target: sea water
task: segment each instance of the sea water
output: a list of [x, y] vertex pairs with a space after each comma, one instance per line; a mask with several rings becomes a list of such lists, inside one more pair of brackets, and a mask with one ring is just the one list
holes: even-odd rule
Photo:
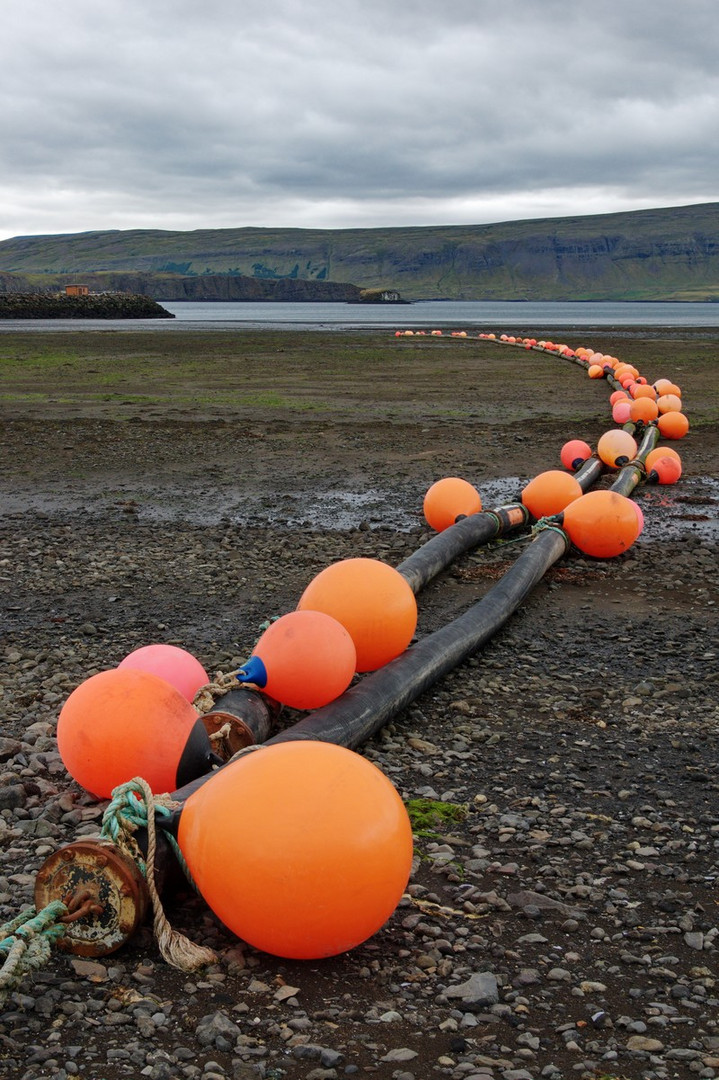
[[542, 334], [551, 327], [603, 327], [608, 329], [658, 327], [719, 328], [719, 303], [603, 302], [555, 302], [445, 301], [429, 300], [405, 304], [294, 303], [276, 302], [160, 302], [174, 319], [146, 320], [0, 320], [0, 332], [17, 331], [148, 330], [162, 332], [254, 329], [348, 331], [374, 330], [433, 329], [517, 333], [524, 336]]

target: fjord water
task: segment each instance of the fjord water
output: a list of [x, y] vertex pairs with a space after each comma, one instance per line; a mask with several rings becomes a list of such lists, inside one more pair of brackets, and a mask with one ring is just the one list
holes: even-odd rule
[[162, 305], [175, 316], [175, 323], [210, 323], [215, 330], [222, 324], [238, 324], [253, 328], [269, 327], [306, 329], [419, 328], [479, 328], [491, 325], [502, 330], [515, 326], [541, 328], [545, 326], [612, 326], [625, 325], [648, 326], [719, 326], [719, 305], [704, 303], [606, 302], [501, 302], [421, 301], [402, 305], [372, 305], [333, 303], [220, 303], [167, 302]]
[[192, 330], [230, 331], [244, 329], [310, 330], [340, 331], [388, 329], [461, 329], [513, 333], [542, 334], [551, 327], [693, 327], [719, 327], [719, 303], [612, 302], [448, 301], [429, 300], [405, 304], [369, 305], [342, 303], [226, 302], [160, 302], [174, 319], [136, 320], [0, 320], [0, 332], [15, 331], [149, 330], [158, 332]]

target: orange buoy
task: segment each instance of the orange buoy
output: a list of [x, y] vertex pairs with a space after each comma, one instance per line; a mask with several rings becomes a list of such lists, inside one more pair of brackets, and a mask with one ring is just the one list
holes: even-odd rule
[[476, 488], [467, 481], [459, 477], [447, 477], [434, 482], [425, 494], [423, 505], [424, 516], [430, 526], [439, 533], [454, 524], [459, 516], [468, 516], [480, 512], [482, 508], [481, 498]]
[[670, 411], [659, 416], [657, 423], [660, 432], [664, 438], [675, 439], [680, 439], [689, 431], [689, 422], [687, 417], [682, 412]]
[[626, 391], [622, 390], [616, 390], [609, 396], [609, 404], [613, 406], [620, 401], [628, 401], [629, 397]]
[[564, 444], [560, 452], [560, 459], [565, 468], [575, 472], [584, 461], [588, 460], [592, 453], [591, 447], [584, 440], [574, 439]]
[[266, 953], [293, 959], [320, 959], [350, 950], [375, 934], [395, 910], [408, 881], [412, 859], [412, 831], [406, 809], [390, 780], [368, 760], [342, 746], [316, 741], [292, 741], [264, 748], [222, 769], [186, 800], [179, 819], [178, 843], [203, 899], [224, 924], [238, 937]]
[[604, 377], [605, 373], [603, 367], [598, 364], [590, 364], [587, 370], [588, 378], [596, 379]]
[[351, 558], [332, 564], [319, 573], [309, 584], [300, 598], [298, 610], [313, 610], [322, 611], [336, 619], [347, 629], [355, 645], [358, 672], [375, 670], [392, 660], [407, 648], [415, 631], [417, 619], [417, 607], [414, 595], [406, 579], [387, 563], [368, 558]]
[[539, 474], [524, 487], [521, 496], [522, 503], [536, 519], [560, 513], [568, 504], [582, 495], [582, 488], [574, 476], [562, 470], [549, 470]]
[[266, 690], [267, 694], [280, 703], [299, 710], [315, 709], [328, 704], [345, 691], [352, 680], [356, 667], [356, 650], [350, 634], [336, 619], [320, 611], [305, 610], [291, 612], [274, 621], [259, 639], [249, 660], [237, 676], [239, 681], [252, 683]]
[[653, 399], [646, 397], [637, 397], [631, 404], [629, 410], [629, 419], [635, 423], [641, 422], [645, 423], [649, 423], [657, 418], [658, 414], [658, 409], [657, 404]]
[[654, 401], [658, 397], [653, 387], [643, 382], [637, 381], [632, 390], [632, 395], [634, 399], [643, 398], [648, 398]]
[[213, 758], [208, 736], [198, 712], [175, 687], [155, 674], [130, 668], [116, 668], [92, 676], [79, 685], [69, 696], [60, 713], [57, 726], [58, 749], [68, 773], [83, 787], [97, 797], [108, 798], [116, 786], [141, 775], [156, 794], [171, 791], [210, 771]]
[[647, 482], [657, 482], [663, 485], [673, 484], [681, 477], [682, 467], [680, 460], [675, 456], [664, 455], [653, 460], [651, 468], [647, 470]]
[[612, 468], [619, 468], [635, 458], [637, 451], [637, 443], [629, 433], [619, 429], [613, 429], [604, 433], [600, 438], [597, 445], [597, 454], [604, 463]]
[[663, 414], [667, 412], [674, 411], [678, 412], [682, 410], [682, 403], [680, 397], [674, 394], [668, 393], [660, 396], [657, 400], [657, 404], [659, 413]]
[[563, 515], [563, 527], [573, 544], [587, 555], [602, 558], [614, 557], [626, 551], [634, 542], [639, 534], [640, 522], [634, 501], [612, 490], [595, 490], [587, 493], [568, 505]]
[[119, 669], [130, 668], [150, 672], [164, 679], [176, 688], [188, 701], [192, 702], [199, 689], [209, 683], [209, 677], [202, 665], [191, 653], [179, 647], [168, 644], [157, 643], [141, 647], [128, 654], [118, 665]]
[[672, 448], [667, 446], [660, 446], [650, 451], [647, 455], [645, 461], [645, 468], [648, 473], [653, 466], [654, 462], [660, 458], [669, 456], [674, 458], [681, 464], [681, 458], [678, 452]]

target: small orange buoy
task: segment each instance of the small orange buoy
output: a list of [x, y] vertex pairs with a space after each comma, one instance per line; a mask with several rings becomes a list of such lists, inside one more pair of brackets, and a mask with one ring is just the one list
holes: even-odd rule
[[597, 453], [601, 460], [611, 468], [619, 468], [635, 458], [637, 451], [637, 443], [629, 433], [619, 429], [612, 429], [601, 436], [597, 445]]
[[669, 456], [674, 458], [681, 464], [681, 457], [677, 451], [670, 447], [664, 446], [660, 446], [650, 451], [647, 455], [645, 461], [645, 467], [648, 473], [653, 466], [654, 462], [660, 458]]
[[623, 390], [616, 390], [609, 396], [609, 402], [611, 406], [614, 406], [617, 402], [622, 401], [628, 401], [629, 399], [627, 392]]
[[666, 454], [654, 460], [650, 469], [647, 469], [647, 480], [650, 482], [657, 482], [663, 485], [673, 484], [681, 477], [682, 469], [681, 463], [676, 456], [670, 456]]
[[139, 775], [146, 780], [155, 794], [171, 791], [210, 771], [213, 758], [208, 736], [198, 712], [175, 687], [155, 674], [130, 668], [116, 668], [92, 676], [79, 685], [69, 696], [60, 713], [57, 726], [58, 749], [68, 773], [83, 787], [97, 797], [108, 798], [115, 787]]
[[587, 372], [588, 376], [592, 379], [596, 379], [604, 377], [605, 373], [603, 367], [597, 364], [592, 364], [588, 367]]
[[178, 843], [199, 890], [211, 909], [233, 933], [256, 948], [273, 955], [294, 959], [319, 959], [351, 950], [377, 932], [394, 911], [406, 887], [412, 863], [412, 830], [405, 807], [389, 779], [368, 760], [343, 747], [316, 741], [295, 741], [269, 746], [242, 758], [218, 772], [186, 800], [179, 819]]
[[632, 392], [633, 399], [644, 398], [648, 398], [654, 401], [658, 397], [653, 387], [645, 383], [637, 381]]
[[459, 477], [446, 477], [433, 483], [425, 494], [423, 505], [424, 515], [430, 527], [440, 532], [454, 524], [458, 516], [469, 516], [481, 511], [482, 507], [481, 497], [476, 489], [467, 481]]
[[300, 598], [298, 610], [320, 610], [336, 619], [346, 628], [353, 640], [356, 651], [358, 672], [374, 670], [384, 665], [404, 651], [411, 641], [417, 623], [417, 604], [413, 593], [405, 578], [387, 563], [367, 558], [354, 558], [340, 561], [325, 568], [309, 584]]
[[565, 468], [575, 472], [591, 455], [592, 453], [591, 447], [584, 440], [574, 439], [565, 443], [560, 452], [560, 459]]
[[536, 519], [553, 515], [561, 512], [568, 504], [582, 495], [582, 489], [576, 478], [569, 473], [561, 470], [549, 470], [537, 475], [523, 490], [521, 497], [522, 503]]
[[633, 544], [639, 534], [640, 521], [636, 511], [636, 505], [631, 499], [610, 490], [597, 490], [588, 493], [568, 505], [564, 512], [563, 527], [573, 544], [584, 553], [594, 557], [607, 558], [621, 554]]
[[682, 407], [681, 398], [674, 394], [668, 393], [661, 396], [657, 399], [658, 412], [662, 414], [672, 411], [681, 411]]
[[193, 701], [198, 690], [210, 682], [209, 677], [202, 665], [194, 656], [185, 650], [176, 646], [161, 643], [143, 646], [128, 654], [118, 665], [119, 669], [130, 668], [146, 671], [163, 678], [177, 689], [189, 702]]
[[315, 709], [327, 704], [345, 691], [353, 678], [356, 666], [356, 651], [351, 636], [342, 624], [323, 612], [307, 610], [291, 612], [272, 622], [256, 644], [252, 656], [237, 676], [239, 681], [253, 683], [266, 690], [267, 694], [280, 703], [299, 710]]
[[680, 439], [689, 431], [689, 422], [686, 416], [681, 412], [671, 411], [659, 416], [657, 423], [660, 432], [664, 438], [675, 439]]

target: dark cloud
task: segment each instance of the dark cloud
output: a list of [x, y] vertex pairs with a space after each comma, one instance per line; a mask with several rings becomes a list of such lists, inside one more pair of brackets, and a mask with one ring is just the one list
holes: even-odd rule
[[295, 0], [258, 4], [230, 0], [76, 1], [67, 7], [45, 0], [25, 0], [6, 11], [0, 49], [0, 80], [4, 105], [0, 119], [0, 235], [132, 227], [193, 228], [243, 225], [330, 226], [477, 222], [552, 214], [578, 214], [716, 199], [717, 157], [715, 133], [719, 86], [716, 62], [717, 27], [714, 0], [591, 3], [560, 0], [449, 0], [444, 4]]

